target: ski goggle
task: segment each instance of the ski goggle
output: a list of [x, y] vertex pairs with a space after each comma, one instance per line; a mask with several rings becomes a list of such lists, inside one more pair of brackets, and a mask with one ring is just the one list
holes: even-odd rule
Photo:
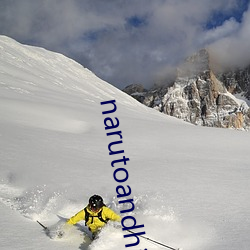
[[91, 210], [95, 212], [101, 209], [100, 208], [100, 207], [93, 205], [91, 205], [89, 206]]

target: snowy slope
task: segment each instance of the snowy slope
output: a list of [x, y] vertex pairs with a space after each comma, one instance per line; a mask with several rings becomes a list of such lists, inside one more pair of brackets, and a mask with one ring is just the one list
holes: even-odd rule
[[[115, 158], [108, 155], [108, 145], [111, 141], [105, 134], [101, 102], [115, 99], [118, 107], [115, 116], [119, 118], [123, 139], [122, 148], [130, 159], [126, 167], [129, 173], [128, 185], [132, 187], [132, 197], [137, 207], [133, 214], [139, 223], [145, 225], [146, 236], [174, 247], [181, 247], [185, 250], [209, 250], [216, 249], [225, 250], [250, 250], [250, 203], [249, 199], [250, 191], [249, 145], [250, 137], [248, 132], [197, 127], [163, 115], [140, 104], [114, 87], [98, 78], [91, 72], [75, 62], [61, 55], [39, 48], [22, 45], [9, 38], [0, 36], [0, 198], [1, 224], [0, 249], [71, 249], [110, 250], [125, 249], [125, 240], [122, 232], [110, 225], [102, 231], [99, 239], [91, 244], [80, 227], [73, 227], [64, 238], [51, 240], [43, 232], [41, 227], [36, 223], [37, 219], [52, 227], [59, 219], [57, 215], [68, 218], [85, 206], [90, 195], [97, 193], [103, 196], [107, 205], [119, 213], [121, 207], [117, 202], [115, 189], [118, 184], [113, 180], [113, 170], [109, 163]], [[140, 249], [164, 249], [159, 246], [141, 239]]]

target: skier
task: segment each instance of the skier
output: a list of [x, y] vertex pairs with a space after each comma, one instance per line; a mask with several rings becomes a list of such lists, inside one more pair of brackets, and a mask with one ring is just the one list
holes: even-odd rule
[[81, 220], [85, 220], [85, 224], [89, 229], [92, 233], [93, 240], [96, 237], [102, 227], [106, 226], [105, 225], [109, 220], [121, 222], [121, 217], [109, 208], [105, 206], [105, 205], [101, 196], [97, 195], [92, 195], [89, 200], [89, 204], [83, 209], [73, 216], [67, 221], [67, 224], [71, 225], [75, 224]]

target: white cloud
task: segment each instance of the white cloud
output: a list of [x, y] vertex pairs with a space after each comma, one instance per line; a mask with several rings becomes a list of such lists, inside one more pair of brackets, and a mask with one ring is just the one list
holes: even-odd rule
[[250, 8], [244, 14], [242, 21], [234, 31], [221, 39], [217, 40], [209, 46], [211, 50], [216, 57], [217, 62], [226, 66], [247, 66], [250, 62], [250, 57], [249, 53], [250, 49]]
[[210, 44], [214, 42], [224, 38], [230, 36], [238, 31], [240, 27], [240, 25], [233, 17], [228, 20], [224, 21], [224, 23], [220, 26], [216, 26], [218, 27], [209, 30], [205, 30], [203, 34], [201, 34], [200, 41], [201, 44]]
[[[239, 38], [243, 42], [249, 38], [250, 33], [246, 24], [248, 19], [246, 14], [241, 25], [235, 19], [231, 18], [215, 29], [207, 31], [204, 27], [216, 11], [220, 11], [229, 15], [240, 1], [234, 0], [199, 0], [153, 0], [136, 0], [132, 1], [118, 0], [114, 1], [110, 0], [74, 0], [70, 1], [60, 0], [32, 1], [33, 0], [13, 1], [1, 0], [0, 5], [0, 33], [8, 35], [20, 41], [34, 43], [52, 50], [56, 50], [76, 59], [88, 67], [98, 75], [116, 85], [122, 87], [133, 82], [138, 82], [149, 84], [153, 82], [156, 76], [162, 78], [166, 68], [171, 67], [187, 56], [206, 45], [213, 43], [215, 48], [221, 51], [221, 46], [234, 46]], [[137, 17], [145, 24], [138, 27], [131, 25], [131, 17]], [[238, 34], [237, 39], [230, 34]], [[247, 48], [246, 44], [242, 47]]]

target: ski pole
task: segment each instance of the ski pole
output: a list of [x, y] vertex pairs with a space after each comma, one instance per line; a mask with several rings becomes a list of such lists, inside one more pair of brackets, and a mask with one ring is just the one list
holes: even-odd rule
[[37, 223], [43, 227], [45, 229], [43, 230], [48, 230], [48, 228], [42, 224], [42, 223], [37, 220]]
[[[162, 246], [172, 250], [182, 250], [179, 248], [174, 248], [166, 245], [157, 241], [151, 239], [147, 237], [140, 235], [138, 235], [138, 236], [147, 240], [155, 243]], [[131, 233], [136, 233], [130, 230], [126, 230]]]

